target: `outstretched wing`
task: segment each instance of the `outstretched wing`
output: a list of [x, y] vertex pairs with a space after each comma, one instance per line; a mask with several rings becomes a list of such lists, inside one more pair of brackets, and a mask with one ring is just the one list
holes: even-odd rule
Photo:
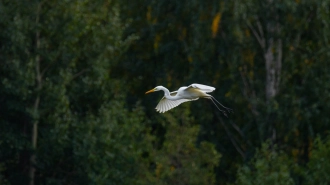
[[[161, 113], [163, 113], [171, 109], [176, 107], [182, 103], [189, 101], [197, 100], [199, 98], [193, 99], [185, 99], [173, 100], [169, 100], [164, 97], [160, 100], [160, 101], [156, 107], [156, 110]], [[177, 93], [177, 91], [175, 91], [170, 93], [171, 96], [175, 96]]]
[[213, 92], [216, 88], [210, 86], [199, 84], [193, 83], [195, 84], [192, 84], [185, 89], [186, 90], [188, 90], [192, 88], [201, 90], [202, 91], [207, 93], [209, 92]]

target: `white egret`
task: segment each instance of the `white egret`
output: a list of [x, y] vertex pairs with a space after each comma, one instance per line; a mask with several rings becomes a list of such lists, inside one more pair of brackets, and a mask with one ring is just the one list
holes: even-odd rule
[[[224, 106], [212, 96], [206, 93], [209, 93], [215, 90], [215, 88], [210, 86], [195, 83], [188, 86], [181, 87], [176, 91], [171, 92], [166, 88], [162, 86], [158, 86], [146, 92], [145, 94], [161, 90], [164, 91], [164, 96], [160, 101], [156, 107], [156, 110], [161, 113], [163, 113], [183, 103], [188, 101], [192, 101], [196, 100], [200, 98], [206, 98], [211, 100], [220, 112], [221, 111], [226, 117], [227, 115], [227, 111], [226, 113], [227, 110], [229, 114], [233, 110]], [[216, 103], [217, 103], [225, 109], [226, 110], [221, 110]]]

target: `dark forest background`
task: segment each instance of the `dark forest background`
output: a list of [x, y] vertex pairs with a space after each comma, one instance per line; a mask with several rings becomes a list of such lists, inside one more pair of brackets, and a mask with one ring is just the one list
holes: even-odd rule
[[[182, 185], [237, 184], [330, 184], [330, 12], [330, 1], [306, 0], [275, 1], [243, 0], [156, 0], [85, 0], [77, 1], [0, 0], [0, 184], [9, 185], [27, 184], [68, 185], [100, 184]], [[235, 111], [228, 118], [223, 116], [210, 101], [204, 99], [183, 104], [163, 114], [157, 113], [154, 109], [162, 96], [162, 92], [145, 95], [146, 91], [160, 84], [173, 91], [192, 83], [198, 83], [217, 87], [212, 95]]]

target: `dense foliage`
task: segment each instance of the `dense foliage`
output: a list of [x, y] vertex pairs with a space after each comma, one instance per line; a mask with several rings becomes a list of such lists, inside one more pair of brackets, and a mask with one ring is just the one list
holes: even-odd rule
[[[154, 1], [146, 0], [126, 1], [116, 0], [48, 1], [0, 0], [0, 84], [0, 184], [197, 184], [329, 184], [330, 162], [330, 119], [328, 115], [330, 111], [330, 1], [304, 0], [289, 1], [225, 0], [181, 0], [164, 0]], [[160, 84], [172, 90], [192, 83], [206, 84], [218, 88], [211, 94], [235, 111], [226, 118], [207, 100], [186, 103], [163, 114], [156, 113], [154, 108], [163, 94], [159, 93], [144, 95], [146, 91]]]

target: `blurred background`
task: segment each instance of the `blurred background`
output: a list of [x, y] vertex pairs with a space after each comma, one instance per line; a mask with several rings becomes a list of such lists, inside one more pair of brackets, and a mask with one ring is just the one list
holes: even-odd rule
[[[243, 0], [156, 0], [82, 0], [76, 1], [0, 0], [0, 184], [8, 185], [25, 184], [35, 185], [39, 184], [56, 185], [112, 184], [129, 185], [135, 184], [178, 185], [245, 184], [330, 184], [330, 81], [330, 1], [306, 0], [275, 1]], [[163, 96], [163, 91], [146, 95], [143, 93], [161, 84], [172, 91], [192, 83], [198, 83], [216, 87], [212, 95], [226, 106], [234, 109], [234, 114], [224, 117], [208, 99], [185, 103], [163, 114], [156, 112], [154, 108]]]

